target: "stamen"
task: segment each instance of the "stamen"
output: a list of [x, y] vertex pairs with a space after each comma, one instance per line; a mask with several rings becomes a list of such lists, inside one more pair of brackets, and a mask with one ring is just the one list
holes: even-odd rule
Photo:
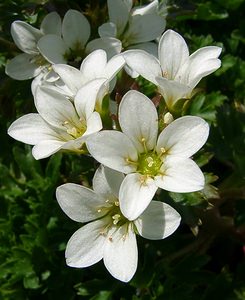
[[142, 137], [141, 140], [141, 142], [143, 145], [145, 153], [149, 152], [148, 151], [148, 150], [146, 146], [146, 138]]
[[163, 155], [167, 154], [167, 150], [163, 147], [160, 148], [160, 154], [159, 152], [158, 156], [160, 159]]
[[110, 242], [113, 242], [112, 236], [111, 236], [108, 238]]
[[118, 207], [119, 205], [119, 201], [115, 201], [114, 204], [114, 205]]
[[86, 124], [82, 123], [85, 121], [82, 121], [79, 123], [74, 122], [70, 120], [66, 120], [61, 124], [66, 128], [66, 132], [74, 138], [76, 139], [77, 138], [83, 135], [86, 130]]
[[127, 158], [129, 157], [125, 158], [126, 163], [128, 164], [137, 165], [137, 162], [133, 161], [129, 158]]
[[75, 137], [78, 135], [78, 132], [76, 128], [74, 127], [67, 129], [67, 133]]

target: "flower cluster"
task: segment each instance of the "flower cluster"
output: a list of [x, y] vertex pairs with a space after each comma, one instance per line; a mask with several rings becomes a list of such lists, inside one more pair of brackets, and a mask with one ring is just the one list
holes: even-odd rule
[[[187, 44], [180, 34], [172, 30], [164, 31], [166, 22], [162, 14], [163, 9], [156, 0], [143, 7], [133, 7], [133, 0], [107, 0], [109, 20], [98, 28], [98, 37], [90, 41], [90, 25], [87, 19], [81, 12], [69, 9], [62, 20], [56, 12], [49, 13], [43, 20], [39, 30], [22, 21], [16, 21], [12, 24], [11, 31], [14, 41], [19, 49], [24, 52], [9, 61], [6, 67], [6, 73], [13, 78], [20, 80], [35, 78], [32, 83], [32, 91], [37, 112], [24, 115], [12, 123], [8, 130], [8, 134], [17, 140], [34, 146], [31, 152], [36, 159], [46, 158], [59, 151], [68, 151], [83, 155], [90, 155], [101, 164], [95, 172], [92, 189], [68, 182], [57, 188], [56, 197], [61, 208], [72, 220], [86, 224], [76, 231], [68, 242], [66, 250], [66, 261], [70, 267], [84, 268], [94, 264], [103, 259], [105, 266], [114, 277], [125, 282], [129, 281], [136, 271], [138, 257], [137, 250], [136, 235], [153, 240], [166, 238], [178, 228], [181, 218], [176, 210], [164, 202], [153, 200], [158, 189], [179, 193], [185, 193], [203, 190], [205, 183], [204, 175], [191, 157], [207, 142], [209, 127], [205, 120], [196, 116], [184, 115], [183, 106], [176, 107], [180, 100], [190, 100], [194, 92], [194, 88], [203, 77], [213, 72], [220, 67], [219, 55], [222, 49], [212, 46], [204, 47], [189, 55]], [[117, 97], [115, 90], [118, 79], [123, 85], [121, 73], [125, 72], [134, 78], [141, 76], [156, 85], [156, 93], [160, 94], [164, 108], [164, 115], [152, 100], [139, 91], [131, 90]]]

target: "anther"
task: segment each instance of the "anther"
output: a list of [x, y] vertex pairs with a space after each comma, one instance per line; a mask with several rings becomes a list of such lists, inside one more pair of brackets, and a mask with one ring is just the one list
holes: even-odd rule
[[146, 158], [148, 165], [148, 167], [152, 167], [152, 166], [154, 163], [154, 161], [152, 157], [147, 157], [147, 160]]
[[62, 126], [68, 125], [70, 123], [68, 121], [64, 121], [62, 124]]
[[121, 215], [120, 214], [116, 214], [112, 216], [114, 226], [115, 225], [119, 222], [119, 221], [121, 217]]
[[163, 155], [166, 151], [167, 150], [163, 147], [161, 147], [160, 150]]

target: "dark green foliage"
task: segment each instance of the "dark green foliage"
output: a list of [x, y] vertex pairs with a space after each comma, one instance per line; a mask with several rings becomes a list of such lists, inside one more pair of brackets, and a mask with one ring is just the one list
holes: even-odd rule
[[[138, 269], [131, 283], [124, 284], [111, 277], [101, 262], [94, 266], [84, 269], [74, 269], [66, 266], [64, 255], [65, 247], [69, 238], [80, 225], [69, 219], [61, 210], [55, 198], [56, 187], [66, 182], [73, 182], [91, 186], [92, 177], [97, 166], [92, 157], [58, 153], [47, 159], [38, 162], [31, 156], [31, 148], [13, 140], [6, 134], [9, 124], [18, 117], [34, 110], [33, 101], [30, 90], [30, 81], [17, 82], [4, 75], [4, 64], [19, 51], [12, 42], [10, 34], [10, 23], [17, 19], [25, 20], [34, 25], [39, 24], [43, 16], [49, 11], [56, 10], [62, 15], [68, 8], [76, 8], [87, 12], [88, 18], [100, 24], [106, 17], [105, 1], [37, 1], [7, 0], [0, 3], [0, 29], [1, 33], [0, 44], [0, 115], [0, 140], [0, 300], [53, 299], [71, 300], [76, 299], [107, 300], [115, 299], [196, 300], [245, 300], [245, 269], [244, 254], [245, 232], [245, 192], [244, 188], [245, 152], [244, 141], [245, 131], [244, 80], [245, 76], [244, 47], [244, 0], [184, 1], [169, 1], [169, 11], [167, 26], [181, 33], [186, 39], [192, 52], [201, 47], [209, 45], [222, 45], [222, 68], [200, 82], [198, 93], [186, 104], [184, 113], [200, 116], [207, 120], [211, 126], [209, 139], [203, 150], [198, 153], [194, 158], [205, 173], [206, 179], [205, 189], [199, 192], [184, 194], [169, 193], [162, 191], [156, 195], [156, 199], [167, 202], [177, 209], [182, 216], [182, 224], [174, 235], [162, 241], [151, 241], [138, 237], [139, 255]], [[140, 78], [133, 87], [145, 92], [151, 98], [155, 97], [156, 104], [164, 114], [165, 110], [154, 92], [154, 86]], [[118, 100], [125, 92], [125, 87], [132, 87], [132, 83], [124, 74], [119, 81]], [[95, 11], [102, 11], [97, 20]]]

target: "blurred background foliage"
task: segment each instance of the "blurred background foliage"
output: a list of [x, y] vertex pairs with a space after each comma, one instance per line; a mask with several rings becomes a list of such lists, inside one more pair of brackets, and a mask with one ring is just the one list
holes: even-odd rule
[[[139, 252], [139, 267], [131, 283], [125, 284], [112, 278], [104, 267], [102, 262], [87, 269], [73, 269], [66, 266], [64, 256], [66, 242], [79, 225], [68, 218], [60, 209], [55, 198], [55, 188], [65, 182], [74, 182], [90, 186], [92, 177], [97, 166], [92, 158], [58, 153], [47, 159], [40, 161], [35, 161], [32, 156], [30, 147], [13, 140], [6, 133], [8, 127], [17, 117], [35, 110], [30, 89], [30, 81], [16, 81], [6, 76], [4, 70], [6, 61], [14, 56], [18, 51], [12, 40], [10, 33], [10, 25], [15, 20], [24, 20], [37, 27], [44, 16], [55, 9], [62, 17], [69, 8], [77, 9], [85, 13], [93, 26], [93, 35], [96, 36], [96, 27], [105, 22], [107, 15], [106, 1], [66, 1], [62, 0], [46, 1], [3, 0], [0, 4], [0, 83], [0, 140], [0, 296], [0, 300], [49, 299], [91, 299], [95, 300], [124, 299], [208, 300], [216, 299], [245, 300], [245, 192], [244, 188], [245, 152], [244, 142], [245, 120], [244, 91], [245, 63], [243, 59], [245, 37], [244, 0], [198, 0], [168, 1], [167, 27], [178, 31], [186, 40], [192, 52], [201, 47], [208, 45], [217, 45], [222, 47], [222, 68], [200, 82], [200, 92], [187, 104], [185, 114], [199, 115], [209, 122], [211, 127], [210, 136], [203, 150], [194, 157], [205, 173], [206, 185], [203, 191], [189, 194], [178, 194], [161, 191], [155, 197], [170, 204], [178, 210], [182, 216], [182, 224], [172, 236], [162, 241], [151, 241], [138, 238]], [[150, 84], [140, 78], [133, 86], [144, 92], [152, 98], [156, 96]], [[132, 82], [125, 76], [121, 76], [118, 86], [119, 97], [123, 96], [123, 90], [119, 87], [132, 87]], [[147, 1], [134, 1], [141, 4]]]

